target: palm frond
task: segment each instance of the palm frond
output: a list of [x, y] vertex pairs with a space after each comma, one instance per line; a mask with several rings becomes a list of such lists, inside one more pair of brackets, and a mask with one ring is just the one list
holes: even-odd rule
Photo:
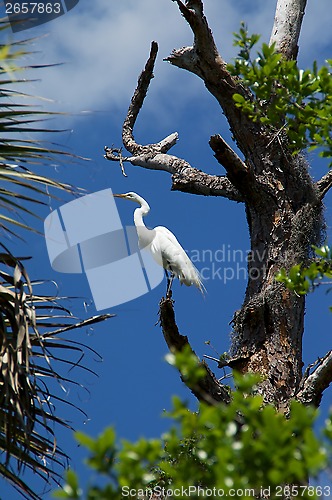
[[[22, 57], [33, 54], [26, 47], [29, 40], [0, 45], [0, 187], [4, 196], [1, 200], [1, 220], [0, 227], [6, 230], [12, 225], [21, 227], [26, 230], [31, 229], [18, 220], [20, 211], [26, 212], [27, 208], [19, 204], [16, 208], [18, 217], [12, 217], [13, 198], [26, 196], [25, 200], [34, 203], [34, 198], [29, 195], [29, 191], [42, 196], [46, 194], [46, 190], [50, 187], [75, 193], [73, 186], [52, 179], [47, 175], [43, 175], [30, 170], [32, 166], [38, 167], [38, 171], [52, 164], [57, 164], [64, 158], [73, 160], [74, 155], [48, 143], [43, 144], [37, 137], [34, 141], [30, 136], [43, 133], [60, 132], [44, 125], [48, 121], [62, 113], [46, 111], [31, 104], [34, 97], [21, 91], [20, 87], [28, 81], [20, 76], [23, 70], [41, 68], [41, 65], [25, 66], [18, 63]], [[0, 21], [0, 30], [8, 28], [8, 23]], [[5, 185], [15, 185], [15, 190], [6, 188]], [[8, 209], [12, 214], [3, 213]], [[12, 87], [19, 84], [18, 90]], [[29, 140], [24, 136], [29, 133]]]
[[[55, 401], [71, 405], [70, 401], [60, 397], [56, 392], [56, 384], [47, 382], [56, 381], [60, 387], [64, 384], [80, 385], [60, 373], [60, 364], [70, 368], [79, 367], [84, 370], [92, 371], [81, 363], [87, 348], [83, 344], [59, 337], [62, 333], [94, 324], [114, 316], [109, 314], [97, 316], [81, 321], [72, 315], [59, 298], [55, 294], [44, 295], [42, 281], [32, 283], [22, 262], [27, 259], [16, 257], [0, 242], [0, 475], [7, 479], [25, 498], [36, 500], [40, 498], [19, 475], [24, 468], [32, 471], [47, 483], [51, 480], [58, 482], [61, 478], [53, 466], [66, 465], [68, 456], [57, 446], [54, 425], [70, 426], [55, 411]], [[53, 131], [44, 124], [56, 114], [38, 109], [30, 104], [31, 97], [20, 90], [12, 89], [16, 84], [23, 85], [25, 81], [20, 75], [25, 67], [18, 64], [21, 57], [31, 53], [27, 49], [27, 41], [23, 40], [0, 46], [0, 228], [6, 233], [17, 235], [18, 228], [36, 231], [22, 219], [24, 214], [35, 215], [34, 208], [43, 203], [43, 194], [49, 196], [48, 187], [73, 193], [75, 189], [68, 184], [60, 182], [40, 173], [41, 169], [58, 163], [63, 158], [68, 159], [76, 157], [59, 149], [54, 143], [46, 144], [38, 139], [38, 134]], [[0, 21], [0, 30], [6, 29], [9, 23]], [[29, 138], [24, 135], [28, 130]], [[28, 97], [29, 103], [23, 102]]]
[[[32, 284], [22, 263], [7, 251], [0, 254], [0, 430], [0, 450], [5, 450], [5, 458], [0, 469], [0, 475], [3, 467], [7, 467], [8, 473], [7, 478], [12, 482], [16, 480], [10, 467], [14, 459], [19, 468], [21, 463], [39, 473], [40, 477], [47, 481], [51, 478], [56, 480], [57, 474], [47, 463], [60, 463], [67, 458], [66, 454], [57, 447], [52, 427], [53, 423], [68, 427], [68, 423], [55, 414], [52, 401], [58, 401], [82, 411], [69, 401], [50, 391], [45, 379], [55, 380], [60, 384], [65, 383], [80, 384], [60, 374], [52, 367], [55, 361], [71, 367], [78, 366], [82, 369], [94, 373], [90, 369], [81, 365], [85, 349], [83, 344], [59, 338], [59, 334], [78, 328], [89, 326], [113, 316], [108, 314], [93, 317], [83, 321], [78, 321], [57, 300], [53, 295], [34, 295]], [[76, 352], [79, 356], [76, 362], [66, 356], [71, 352]], [[17, 487], [22, 488], [23, 482], [18, 480]], [[54, 314], [55, 309], [60, 314]]]

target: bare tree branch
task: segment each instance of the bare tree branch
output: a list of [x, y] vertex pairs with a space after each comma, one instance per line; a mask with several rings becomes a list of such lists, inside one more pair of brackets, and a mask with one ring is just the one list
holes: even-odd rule
[[332, 186], [332, 168], [328, 173], [323, 176], [319, 181], [317, 181], [315, 185], [318, 192], [318, 196], [321, 201]]
[[221, 165], [223, 165], [227, 172], [241, 173], [245, 176], [248, 172], [248, 168], [245, 164], [234, 151], [219, 134], [211, 137], [209, 142], [210, 146], [214, 152], [216, 158]]
[[270, 44], [275, 43], [276, 50], [284, 55], [288, 59], [296, 59], [298, 52], [298, 43], [303, 19], [307, 2], [307, 0], [278, 0], [277, 2], [275, 18], [270, 40]]
[[[226, 64], [222, 59], [215, 44], [213, 36], [203, 11], [203, 4], [201, 0], [187, 0], [185, 5], [181, 0], [175, 0], [179, 7], [180, 11], [192, 29], [194, 36], [194, 45], [191, 52], [197, 56], [198, 52], [204, 53], [204, 58], [208, 55], [208, 61], [214, 63], [216, 59], [221, 66], [221, 69], [224, 69], [225, 73], [224, 77], [228, 77], [229, 75], [226, 69]], [[206, 55], [206, 49], [208, 47], [212, 50]], [[174, 55], [176, 55], [175, 51]]]
[[111, 161], [121, 162], [128, 162], [135, 166], [153, 170], [165, 171], [172, 174], [172, 190], [176, 190], [193, 194], [209, 196], [220, 196], [236, 202], [243, 202], [243, 197], [226, 176], [209, 175], [193, 167], [186, 161], [175, 156], [164, 154], [156, 154], [152, 156], [148, 154], [130, 157], [120, 157], [117, 153], [119, 149], [105, 147], [105, 158]]
[[[213, 373], [209, 368], [204, 361], [200, 361], [200, 366], [203, 367], [206, 373], [205, 376], [192, 386], [188, 386], [199, 401], [203, 401], [210, 405], [214, 405], [218, 403], [223, 402], [228, 404], [231, 400], [230, 393], [224, 385], [220, 384]], [[185, 346], [189, 346], [192, 353], [196, 355], [189, 343], [187, 337], [180, 334], [175, 321], [175, 316], [173, 306], [173, 301], [169, 298], [163, 298], [160, 302], [160, 308], [159, 312], [160, 316], [160, 322], [165, 340], [171, 352], [174, 353], [182, 351]], [[181, 374], [181, 379], [186, 383], [184, 379]]]
[[[133, 165], [156, 170], [163, 170], [172, 173], [173, 179], [172, 189], [202, 195], [222, 196], [231, 200], [239, 202], [243, 201], [243, 197], [232, 182], [230, 177], [220, 176], [211, 176], [191, 167], [187, 162], [174, 156], [165, 154], [176, 142], [179, 134], [173, 133], [158, 143], [145, 145], [138, 144], [134, 139], [133, 128], [147, 93], [153, 75], [153, 71], [158, 49], [157, 42], [152, 42], [149, 56], [144, 69], [139, 77], [137, 86], [133, 95], [123, 127], [122, 137], [124, 146], [134, 156], [124, 157], [119, 149], [105, 147], [105, 158], [112, 161], [118, 161], [125, 176], [124, 162], [129, 162]], [[233, 81], [226, 69], [226, 65], [218, 54], [212, 35], [204, 15], [201, 1], [186, 2], [193, 10], [187, 8], [181, 1], [177, 3], [192, 27], [199, 33], [196, 44], [198, 48], [207, 43], [214, 54], [211, 63], [217, 58], [224, 72], [223, 77], [228, 77]], [[245, 165], [230, 147], [224, 141], [224, 165], [229, 167], [234, 162], [233, 175], [239, 172], [240, 166], [243, 171], [247, 169]], [[232, 109], [236, 110], [236, 107], [232, 101]]]
[[176, 190], [193, 194], [208, 196], [221, 196], [232, 201], [243, 202], [244, 200], [241, 194], [233, 185], [227, 177], [223, 176], [213, 176], [192, 168], [183, 167], [173, 174], [172, 179], [172, 190]]
[[153, 77], [153, 71], [158, 49], [158, 45], [154, 40], [151, 44], [150, 54], [144, 69], [139, 77], [137, 86], [131, 101], [125, 120], [123, 124], [122, 135], [123, 144], [128, 151], [134, 155], [155, 152], [166, 153], [176, 142], [178, 138], [178, 134], [176, 132], [170, 135], [158, 143], [143, 146], [136, 142], [133, 135], [133, 130], [137, 117], [142, 106], [148, 90], [150, 82]]
[[332, 381], [332, 349], [322, 358], [321, 358], [315, 363], [316, 367], [314, 371], [311, 375], [306, 375], [302, 381], [301, 388], [295, 398], [304, 404], [312, 404], [318, 407], [320, 403], [324, 390], [328, 388]]
[[[175, 49], [165, 60], [176, 66], [189, 71], [197, 75], [205, 81], [205, 83], [218, 80], [221, 86], [228, 86], [228, 93], [231, 91], [236, 91], [237, 83], [227, 70], [226, 62], [222, 58], [217, 49], [213, 36], [203, 12], [203, 4], [201, 0], [187, 1], [185, 6], [180, 0], [175, 0], [178, 5], [181, 12], [193, 31], [194, 37], [194, 42], [193, 47], [183, 47], [179, 49]], [[243, 92], [248, 93], [243, 87]], [[231, 104], [235, 107], [234, 103]]]
[[219, 134], [211, 137], [209, 142], [210, 146], [215, 153], [215, 157], [219, 163], [223, 165], [227, 172], [227, 177], [231, 183], [240, 193], [244, 201], [251, 203], [263, 194], [262, 190], [258, 188], [257, 179], [255, 176], [255, 172], [244, 163], [235, 152], [225, 141]]
[[176, 190], [193, 194], [217, 196], [221, 196], [233, 201], [242, 202], [243, 198], [239, 192], [225, 176], [216, 176], [210, 175], [192, 167], [188, 162], [175, 156], [162, 154], [158, 154], [150, 159], [138, 157], [132, 159], [131, 164], [156, 170], [166, 170], [172, 174], [172, 190]]
[[158, 44], [152, 41], [151, 45], [150, 54], [144, 69], [140, 75], [138, 81], [138, 83], [130, 103], [126, 118], [123, 124], [122, 133], [122, 140], [125, 147], [131, 154], [139, 154], [144, 151], [143, 146], [136, 143], [133, 134], [133, 130], [137, 117], [142, 106], [148, 90], [150, 82], [153, 77], [153, 71], [158, 49]]
[[135, 141], [133, 133], [133, 128], [147, 93], [149, 85], [153, 76], [153, 70], [158, 48], [157, 43], [152, 41], [150, 54], [144, 69], [139, 77], [137, 86], [131, 101], [126, 118], [123, 125], [122, 137], [124, 146], [134, 156], [128, 157], [122, 156], [121, 149], [112, 147], [105, 147], [105, 153], [104, 157], [109, 160], [119, 162], [124, 176], [125, 174], [123, 163], [129, 161], [132, 165], [154, 170], [161, 170], [169, 172], [173, 175], [172, 189], [202, 195], [222, 196], [237, 202], [244, 201], [239, 192], [225, 176], [212, 176], [192, 167], [184, 160], [180, 159], [175, 156], [165, 154], [176, 142], [179, 136], [176, 132], [168, 136], [158, 143], [146, 145], [140, 145]]

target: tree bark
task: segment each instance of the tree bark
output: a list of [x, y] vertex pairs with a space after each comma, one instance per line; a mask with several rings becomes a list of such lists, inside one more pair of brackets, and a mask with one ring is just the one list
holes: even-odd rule
[[297, 59], [298, 49], [299, 49], [298, 44], [303, 18], [305, 11], [307, 0], [278, 0], [277, 3], [275, 18], [270, 40], [270, 44], [275, 43], [275, 47], [276, 51], [280, 52], [288, 59]]

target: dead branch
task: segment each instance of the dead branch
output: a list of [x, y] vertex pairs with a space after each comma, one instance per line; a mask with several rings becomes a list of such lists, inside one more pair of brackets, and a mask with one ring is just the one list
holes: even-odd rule
[[328, 170], [330, 171], [324, 175], [320, 180], [315, 183], [316, 188], [318, 192], [318, 196], [321, 201], [332, 186], [332, 170]]
[[113, 147], [109, 148], [105, 145], [104, 150], [106, 152], [106, 156], [105, 154], [104, 157], [111, 161], [114, 161], [119, 162], [121, 169], [122, 173], [126, 178], [127, 176], [126, 172], [125, 174], [124, 163], [125, 161], [129, 161], [129, 158], [127, 157], [122, 156], [122, 148], [115, 148]]
[[151, 44], [150, 54], [144, 69], [139, 77], [137, 86], [130, 103], [127, 114], [123, 124], [122, 135], [123, 144], [128, 151], [134, 155], [155, 152], [166, 153], [176, 142], [178, 138], [178, 134], [176, 132], [168, 136], [158, 143], [143, 146], [136, 142], [133, 135], [133, 130], [136, 120], [141, 109], [149, 87], [151, 80], [153, 77], [153, 71], [158, 50], [158, 44], [154, 40]]
[[187, 162], [174, 156], [168, 155], [157, 154], [154, 158], [148, 159], [140, 157], [132, 159], [131, 164], [156, 170], [165, 170], [172, 174], [172, 190], [187, 192], [193, 194], [217, 196], [221, 196], [233, 201], [242, 202], [243, 198], [239, 192], [225, 176], [215, 176], [207, 174], [199, 170], [194, 168]]
[[243, 200], [250, 203], [257, 198], [257, 193], [262, 197], [262, 191], [258, 189], [257, 180], [255, 176], [255, 172], [244, 163], [230, 146], [225, 141], [219, 134], [211, 137], [209, 142], [210, 146], [215, 153], [215, 157], [219, 163], [223, 165], [227, 173], [227, 177], [231, 183], [241, 194]]
[[235, 152], [219, 134], [211, 137], [209, 142], [210, 146], [214, 152], [217, 160], [226, 170], [228, 172], [234, 171], [235, 174], [241, 174], [246, 175], [248, 172], [248, 168]]
[[[201, 0], [187, 0], [185, 5], [181, 0], [175, 0], [179, 7], [180, 11], [192, 29], [194, 36], [194, 45], [191, 49], [194, 56], [200, 52], [204, 58], [208, 55], [208, 60], [213, 62], [216, 58], [226, 72], [224, 77], [228, 77], [228, 73], [226, 70], [226, 64], [222, 59], [215, 44], [213, 36], [203, 11], [203, 4]], [[210, 54], [206, 54], [206, 50], [208, 46], [211, 50]], [[176, 51], [174, 54], [176, 57]]]
[[317, 362], [315, 363], [316, 367], [312, 374], [306, 374], [302, 380], [300, 392], [299, 390], [295, 398], [304, 404], [312, 404], [318, 407], [319, 405], [324, 391], [328, 388], [332, 381], [332, 349], [323, 358], [319, 358]]
[[[187, 162], [172, 155], [165, 154], [176, 142], [179, 135], [175, 132], [158, 143], [145, 145], [138, 144], [134, 139], [133, 128], [146, 96], [153, 75], [153, 71], [158, 49], [157, 42], [152, 42], [149, 56], [144, 69], [140, 76], [123, 125], [122, 137], [124, 146], [134, 156], [124, 157], [119, 153], [119, 149], [105, 147], [105, 158], [111, 161], [119, 161], [124, 175], [124, 162], [129, 162], [133, 165], [145, 168], [170, 172], [173, 176], [172, 189], [190, 193], [203, 195], [222, 196], [228, 199], [239, 202], [243, 201], [243, 197], [230, 179], [223, 176], [211, 176], [191, 167]], [[193, 9], [189, 9], [182, 2], [178, 2], [179, 7], [192, 27], [195, 34], [195, 48], [200, 49], [201, 45], [205, 47], [205, 52], [210, 53], [212, 46], [214, 55], [210, 63], [218, 59], [218, 69], [222, 68], [224, 79], [231, 79], [232, 85], [239, 91], [228, 72], [224, 63], [218, 53], [210, 30], [203, 12], [202, 2], [196, 0], [187, 4]], [[230, 163], [234, 162], [233, 172], [238, 173], [241, 164], [241, 170], [247, 169], [245, 165], [228, 145], [224, 150], [224, 164], [230, 168]], [[232, 109], [241, 114], [230, 98]], [[209, 50], [204, 46], [208, 44]], [[227, 82], [228, 88], [231, 83]]]
[[288, 59], [296, 59], [298, 52], [298, 43], [303, 19], [307, 2], [307, 0], [278, 0], [277, 3], [274, 23], [270, 39], [270, 44], [275, 43], [276, 50], [284, 55]]
[[151, 44], [150, 54], [144, 69], [139, 77], [137, 87], [135, 90], [128, 109], [127, 115], [124, 121], [122, 131], [122, 140], [125, 147], [131, 154], [139, 154], [144, 151], [144, 147], [136, 142], [133, 135], [133, 130], [137, 117], [142, 106], [148, 90], [150, 82], [153, 77], [153, 71], [158, 49], [158, 44], [154, 40]]
[[[200, 366], [203, 367], [206, 373], [205, 376], [189, 388], [199, 401], [202, 401], [210, 405], [214, 405], [221, 402], [228, 404], [231, 400], [230, 393], [224, 385], [220, 384], [213, 373], [209, 368], [204, 361], [200, 361]], [[169, 348], [172, 353], [180, 352], [185, 346], [189, 346], [192, 353], [197, 357], [190, 345], [187, 337], [180, 334], [176, 323], [173, 305], [173, 301], [169, 298], [163, 298], [160, 302], [160, 308], [159, 312], [162, 331], [166, 342]], [[185, 383], [185, 381], [181, 374], [181, 378]]]
[[201, 0], [187, 1], [185, 6], [180, 0], [175, 0], [183, 16], [190, 26], [194, 35], [194, 43], [192, 47], [183, 47], [179, 49], [175, 49], [165, 60], [176, 66], [189, 71], [197, 75], [206, 82], [212, 80], [213, 73], [217, 73], [213, 79], [218, 79], [221, 85], [226, 82], [231, 89], [235, 90], [237, 84], [227, 70], [227, 66], [218, 51], [211, 31], [203, 11], [203, 4]]
[[122, 137], [124, 146], [134, 156], [128, 157], [122, 156], [121, 149], [112, 147], [105, 146], [105, 153], [104, 157], [109, 160], [119, 162], [121, 167], [122, 173], [126, 175], [124, 169], [124, 162], [130, 162], [132, 165], [154, 170], [162, 170], [171, 173], [173, 176], [172, 190], [177, 190], [202, 195], [222, 196], [237, 202], [243, 201], [242, 197], [227, 178], [223, 176], [212, 176], [204, 173], [199, 170], [192, 167], [186, 161], [165, 153], [176, 143], [178, 136], [176, 132], [168, 136], [158, 143], [146, 145], [140, 145], [135, 141], [133, 133], [133, 128], [146, 96], [152, 78], [158, 47], [157, 42], [152, 42], [151, 47], [150, 54], [143, 71], [140, 76], [123, 125]]
[[[151, 157], [148, 153], [143, 155], [130, 157], [121, 157], [121, 162], [128, 162], [135, 166], [153, 170], [165, 171], [172, 174], [172, 190], [180, 191], [198, 195], [211, 196], [220, 196], [236, 202], [243, 202], [243, 197], [239, 192], [225, 176], [213, 176], [194, 168], [184, 160], [172, 155], [164, 154], [157, 154]], [[105, 158], [111, 161], [120, 162], [120, 157], [117, 153], [117, 149], [105, 147]]]

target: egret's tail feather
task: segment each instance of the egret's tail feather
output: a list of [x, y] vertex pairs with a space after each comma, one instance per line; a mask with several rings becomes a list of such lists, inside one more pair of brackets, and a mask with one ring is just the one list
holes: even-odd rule
[[203, 296], [207, 293], [206, 287], [205, 287], [200, 273], [197, 270], [198, 276], [198, 281], [196, 285], [198, 289], [199, 289]]
[[192, 284], [193, 284], [199, 289], [203, 296], [207, 293], [206, 287], [204, 285], [203, 281], [202, 276], [199, 271], [194, 265], [193, 268], [194, 275], [192, 278]]

